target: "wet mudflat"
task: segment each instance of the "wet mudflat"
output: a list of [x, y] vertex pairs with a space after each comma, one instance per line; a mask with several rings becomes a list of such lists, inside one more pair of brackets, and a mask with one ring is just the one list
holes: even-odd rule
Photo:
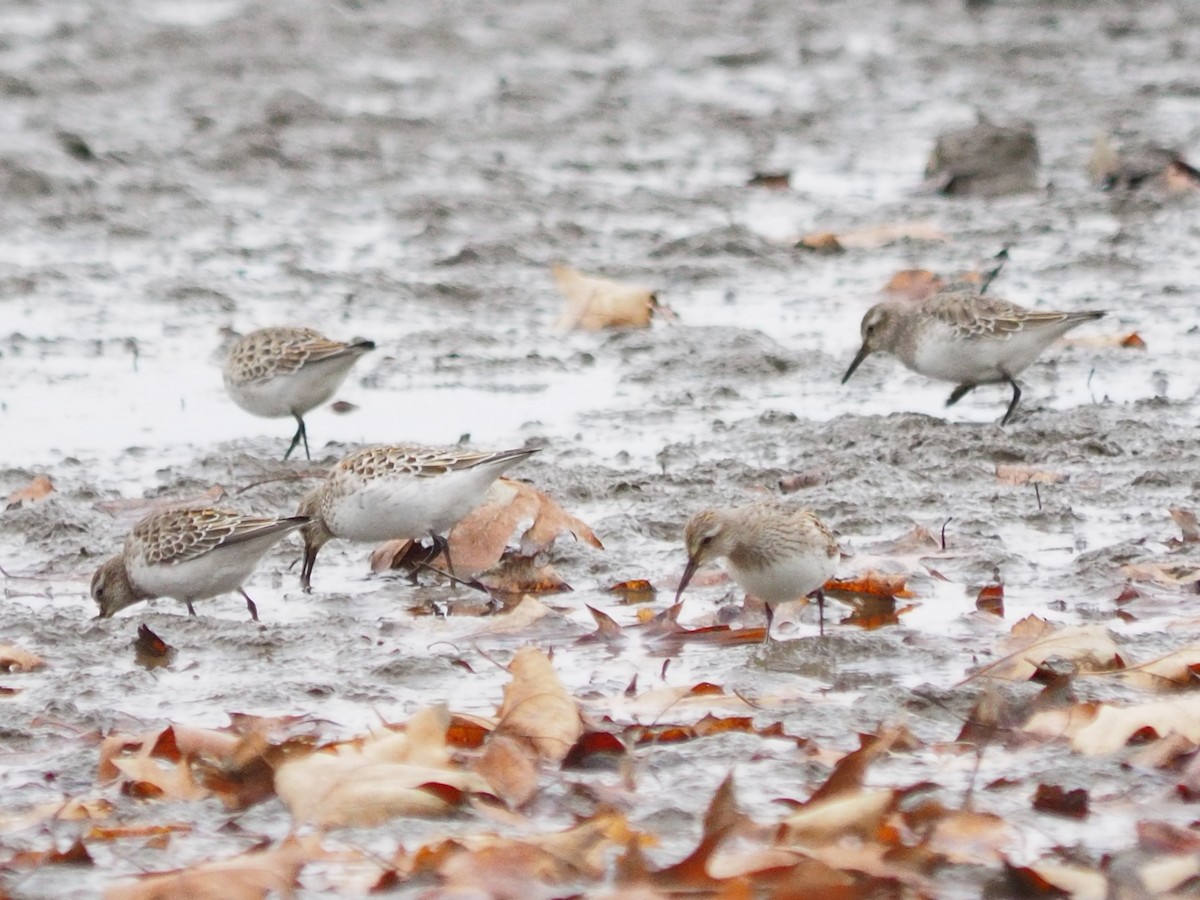
[[[37, 653], [43, 667], [0, 674], [0, 890], [21, 897], [89, 896], [142, 873], [202, 865], [319, 831], [279, 797], [231, 805], [228, 791], [153, 794], [99, 766], [104, 735], [228, 726], [230, 713], [305, 717], [321, 742], [350, 739], [440, 704], [461, 716], [495, 716], [519, 647], [541, 648], [590, 729], [617, 734], [625, 753], [573, 767], [539, 756], [534, 794], [520, 803], [494, 785], [442, 815], [405, 815], [327, 834], [296, 863], [300, 896], [504, 888], [448, 866], [444, 839], [528, 841], [615, 814], [645, 841], [602, 830], [594, 864], [541, 875], [546, 897], [638, 887], [669, 893], [682, 883], [660, 873], [698, 846], [706, 807], [732, 772], [739, 816], [706, 873], [714, 893], [738, 878], [766, 896], [802, 879], [874, 896], [1007, 896], [1028, 865], [1092, 871], [1057, 883], [1074, 891], [1189, 889], [1198, 713], [1187, 689], [1198, 635], [1199, 543], [1168, 512], [1196, 504], [1197, 196], [1098, 191], [1084, 170], [1097, 131], [1200, 150], [1200, 11], [1178, 3], [997, 3], [971, 14], [959, 3], [719, 4], [63, 3], [0, 9], [0, 495], [48, 474], [54, 492], [0, 512], [1, 643]], [[87, 582], [151, 501], [228, 494], [221, 504], [272, 515], [290, 511], [323, 469], [364, 442], [459, 443], [486, 450], [535, 444], [545, 449], [515, 471], [595, 529], [604, 551], [560, 538], [549, 560], [574, 591], [489, 608], [478, 591], [369, 571], [368, 547], [337, 542], [323, 551], [310, 595], [299, 591], [296, 540], [279, 545], [247, 586], [263, 620], [252, 624], [236, 594], [202, 604], [195, 619], [167, 599], [98, 622]], [[1028, 372], [1018, 420], [998, 428], [1008, 390], [985, 386], [946, 411], [948, 389], [874, 357], [843, 387], [861, 316], [896, 269], [964, 270], [1007, 245], [1012, 258], [990, 291], [1029, 306], [1110, 310], [1077, 336], [1141, 335], [1145, 350], [1077, 343], [1054, 347]], [[770, 494], [799, 473], [796, 497], [838, 531], [845, 572], [904, 575], [909, 592], [880, 617], [831, 600], [824, 637], [810, 605], [781, 609], [771, 645], [729, 638], [762, 623], [728, 581], [700, 580], [687, 592], [678, 627], [731, 626], [725, 640], [705, 640], [645, 621], [669, 608], [684, 562], [681, 528], [695, 510]], [[357, 408], [308, 417], [314, 460], [281, 463], [291, 424], [247, 416], [223, 394], [218, 362], [233, 333], [285, 322], [378, 342], [338, 395]], [[1039, 191], [1003, 199], [944, 198], [915, 191], [936, 134], [974, 119], [1033, 122], [1043, 156]], [[550, 266], [558, 262], [655, 287], [681, 320], [638, 331], [563, 334]], [[851, 802], [893, 791], [875, 814], [856, 806], [844, 825], [785, 822], [860, 742], [859, 733], [879, 735], [883, 747], [838, 795]], [[794, 248], [800, 233], [919, 222], [945, 236], [825, 255]], [[1076, 733], [1089, 700], [1135, 710], [1169, 700], [1175, 714], [1131, 716], [1133, 744]], [[707, 715], [743, 723], [684, 740], [639, 742], [632, 725], [694, 724]], [[145, 667], [131, 645], [142, 623], [176, 648], [169, 665]], [[1095, 674], [1177, 652], [1179, 678]], [[1089, 792], [1083, 819], [1035, 799], [1039, 785]], [[632, 605], [606, 589], [628, 579], [649, 579], [658, 596]], [[1003, 582], [1003, 616], [976, 609], [981, 587]], [[790, 171], [785, 191], [746, 186], [756, 172]], [[1152, 883], [1139, 866], [1166, 861], [1180, 877]], [[588, 605], [607, 613], [625, 632], [600, 636]], [[533, 877], [513, 852], [504, 857], [516, 884]], [[1030, 614], [1055, 632], [1010, 634]], [[88, 862], [56, 861], [80, 839]], [[1034, 670], [1008, 663], [1025, 646]]]

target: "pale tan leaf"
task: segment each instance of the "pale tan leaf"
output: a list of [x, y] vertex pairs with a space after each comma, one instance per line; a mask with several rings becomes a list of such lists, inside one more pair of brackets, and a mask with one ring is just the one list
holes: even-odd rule
[[525, 805], [536, 793], [538, 786], [538, 773], [536, 761], [527, 746], [503, 734], [492, 736], [485, 746], [483, 753], [473, 766], [474, 770], [486, 780], [495, 794], [505, 801], [511, 807], [518, 808]]
[[454, 767], [444, 738], [450, 719], [444, 708], [432, 708], [416, 713], [404, 733], [386, 732], [363, 741], [347, 743], [282, 763], [275, 773], [275, 789], [296, 822], [324, 827], [369, 827], [402, 815], [425, 816], [443, 815], [457, 808], [440, 786], [461, 793], [490, 793], [490, 785], [478, 775]]
[[1022, 681], [1030, 679], [1044, 662], [1052, 658], [1059, 658], [1073, 662], [1080, 671], [1096, 672], [1122, 668], [1124, 664], [1114, 641], [1103, 626], [1075, 626], [1058, 628], [1040, 617], [1030, 615], [1015, 624], [1010, 637], [1001, 644], [1001, 650], [1009, 655], [985, 667], [971, 677], [986, 677]]
[[669, 315], [669, 310], [659, 305], [656, 293], [645, 287], [625, 284], [605, 278], [586, 275], [566, 265], [554, 265], [553, 274], [557, 285], [567, 300], [566, 310], [557, 322], [557, 327], [566, 330], [578, 328], [591, 331], [617, 327], [647, 327], [656, 311]]
[[831, 237], [841, 249], [877, 249], [899, 241], [945, 242], [949, 239], [943, 232], [931, 223], [926, 221], [910, 221], [858, 228], [833, 233], [823, 232], [807, 235], [798, 240], [802, 245], [815, 249], [827, 249], [831, 247], [830, 242]]
[[555, 763], [561, 762], [582, 732], [582, 724], [575, 701], [559, 680], [548, 657], [541, 649], [526, 646], [518, 650], [509, 666], [512, 679], [505, 688], [503, 701], [498, 712], [499, 722], [495, 733], [508, 735], [529, 745], [540, 758]]
[[1200, 645], [1191, 645], [1179, 649], [1156, 659], [1134, 666], [1130, 666], [1119, 673], [1122, 679], [1146, 690], [1163, 691], [1195, 686], [1200, 676]]
[[995, 469], [996, 478], [1002, 483], [1015, 486], [1020, 486], [1028, 484], [1054, 484], [1065, 480], [1066, 476], [1061, 473], [1024, 465], [997, 463]]
[[208, 797], [209, 791], [196, 783], [186, 761], [171, 763], [165, 760], [149, 757], [125, 757], [112, 760], [113, 766], [118, 770], [133, 793], [138, 796], [150, 799], [182, 800], [193, 801]]
[[42, 667], [44, 663], [40, 657], [30, 651], [14, 645], [0, 645], [0, 672], [29, 672]]
[[262, 900], [267, 897], [292, 898], [296, 896], [295, 888], [300, 869], [316, 855], [317, 845], [315, 837], [301, 840], [288, 840], [278, 848], [247, 853], [224, 861], [203, 863], [187, 869], [145, 876], [137, 880], [114, 884], [104, 891], [104, 900], [253, 900]]
[[1118, 705], [1103, 703], [1079, 704], [1067, 709], [1049, 710], [1035, 713], [1023, 727], [1026, 732], [1046, 738], [1068, 738], [1074, 751], [1090, 755], [1112, 753], [1124, 747], [1133, 736], [1149, 730], [1163, 738], [1176, 732], [1195, 744], [1200, 742], [1200, 695], [1183, 695], [1175, 698], [1131, 705]]
[[1056, 888], [1067, 892], [1073, 900], [1105, 900], [1108, 896], [1108, 881], [1104, 874], [1093, 867], [1074, 866], [1045, 861], [1032, 863], [1029, 868]]
[[45, 475], [36, 475], [28, 485], [12, 492], [8, 498], [8, 509], [12, 509], [27, 503], [31, 503], [46, 497], [55, 490], [54, 486], [50, 478]]
[[780, 840], [786, 843], [807, 844], [824, 844], [839, 840], [844, 836], [852, 834], [867, 838], [873, 836], [883, 819], [894, 809], [899, 796], [897, 791], [889, 789], [868, 790], [864, 789], [838, 794], [827, 799], [808, 803], [783, 820]]

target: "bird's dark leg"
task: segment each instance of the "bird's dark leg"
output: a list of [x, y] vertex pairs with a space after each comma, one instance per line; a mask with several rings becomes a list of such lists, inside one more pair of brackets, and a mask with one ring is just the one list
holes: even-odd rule
[[770, 633], [773, 622], [774, 614], [773, 607], [768, 603], [764, 603], [765, 614], [766, 618], [766, 626], [764, 631], [763, 644], [769, 643], [770, 639]]
[[958, 386], [952, 391], [945, 404], [946, 408], [952, 406], [958, 402], [964, 396], [977, 386], [972, 383], [966, 383]]
[[302, 417], [298, 414], [293, 414], [298, 424], [298, 428], [284, 457], [286, 462], [297, 446], [302, 442], [305, 450], [306, 458], [311, 460], [311, 457], [307, 440], [306, 427]]
[[311, 579], [318, 550], [306, 547], [300, 575], [301, 586], [304, 593], [310, 594], [312, 590], [311, 585]]
[[197, 615], [191, 600], [185, 601], [188, 612], [190, 616], [195, 616]]
[[1012, 386], [1013, 392], [1011, 401], [1005, 414], [1000, 423], [1002, 426], [1007, 424], [1011, 418], [1017, 407], [1021, 396], [1021, 391], [1019, 386], [1015, 380], [1008, 374], [1004, 373], [1006, 381]]
[[814, 593], [818, 603], [819, 615], [819, 635], [824, 636], [824, 620], [825, 598], [823, 590], [819, 589]]
[[239, 588], [239, 591], [246, 601], [247, 607], [250, 612], [253, 621], [258, 622], [259, 620], [256, 606], [254, 602], [245, 591]]
[[446, 573], [454, 579], [454, 571], [450, 553], [450, 547], [448, 538], [434, 534], [430, 536], [434, 550], [434, 559], [439, 553], [445, 556], [446, 564]]

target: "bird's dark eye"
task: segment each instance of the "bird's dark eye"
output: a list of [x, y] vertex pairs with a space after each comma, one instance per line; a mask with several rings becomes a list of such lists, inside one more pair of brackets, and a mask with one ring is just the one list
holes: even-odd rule
[[701, 542], [701, 546], [705, 546], [711, 544], [714, 539], [712, 535], [707, 535], [702, 538]]

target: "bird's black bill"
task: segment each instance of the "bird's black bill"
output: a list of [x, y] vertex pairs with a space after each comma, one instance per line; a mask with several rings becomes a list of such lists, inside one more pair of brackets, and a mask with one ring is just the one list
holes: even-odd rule
[[698, 567], [697, 561], [693, 558], [689, 557], [686, 567], [680, 581], [675, 598], [675, 603], [678, 604], [681, 600], [681, 595], [694, 575]]
[[860, 365], [867, 357], [871, 352], [865, 343], [864, 343], [857, 353], [841, 381], [842, 385], [846, 383]]

